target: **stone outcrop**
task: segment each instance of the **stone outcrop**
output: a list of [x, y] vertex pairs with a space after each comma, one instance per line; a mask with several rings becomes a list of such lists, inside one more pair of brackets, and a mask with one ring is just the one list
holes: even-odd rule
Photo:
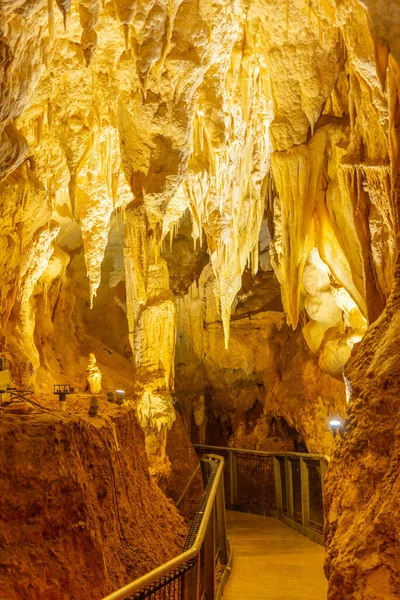
[[398, 543], [399, 527], [397, 519], [399, 472], [398, 398], [400, 366], [399, 352], [400, 324], [399, 320], [400, 292], [397, 284], [382, 315], [369, 329], [362, 342], [353, 353], [346, 367], [345, 374], [349, 400], [348, 417], [342, 439], [337, 439], [332, 463], [328, 473], [325, 489], [325, 509], [327, 513], [326, 533], [327, 545], [326, 573], [329, 579], [330, 599], [372, 598], [393, 599], [398, 597], [400, 592], [400, 581], [398, 567]]
[[145, 573], [178, 553], [185, 539], [186, 528], [181, 517], [150, 477], [144, 445], [144, 436], [135, 419], [135, 412], [129, 407], [119, 408], [100, 398], [100, 417], [87, 417], [87, 406], [80, 397], [68, 400], [68, 413], [53, 413], [48, 402], [41, 400], [47, 407], [25, 416], [2, 413], [0, 428], [1, 446], [0, 469], [2, 481], [0, 544], [0, 583], [1, 595], [12, 600], [27, 600], [50, 597], [57, 599], [87, 598], [98, 599]]
[[[365, 437], [361, 430], [381, 401], [387, 432], [393, 431], [394, 413], [386, 392], [396, 381], [383, 350], [397, 352], [395, 267], [399, 237], [398, 200], [400, 52], [398, 0], [181, 0], [149, 2], [124, 0], [2, 0], [0, 10], [0, 350], [9, 362], [15, 386], [47, 392], [53, 383], [68, 382], [78, 391], [86, 386], [87, 355], [95, 353], [105, 390], [120, 388], [135, 396], [154, 473], [169, 478], [168, 431], [174, 426], [173, 395], [176, 388], [187, 428], [191, 425], [192, 405], [203, 393], [213, 436], [226, 442], [264, 448], [295, 442], [279, 436], [294, 429], [309, 450], [328, 451], [332, 441], [325, 422], [332, 412], [344, 414], [343, 370], [345, 363], [351, 424], [334, 459], [328, 482], [328, 566], [331, 597], [366, 598], [376, 593], [371, 564], [386, 564], [387, 594], [397, 594], [390, 555], [396, 544], [383, 527], [367, 522], [362, 533], [383, 541], [369, 564], [362, 548], [354, 546], [348, 563], [344, 549], [346, 518], [337, 510], [339, 492], [357, 505], [349, 490], [368, 499], [366, 510], [375, 511], [387, 483], [375, 482], [375, 457], [386, 474], [385, 460], [395, 460], [396, 444], [382, 448], [378, 437]], [[365, 478], [353, 463], [347, 475], [344, 465], [357, 445], [365, 453]], [[375, 357], [377, 362], [367, 380], [361, 383], [362, 367]], [[349, 585], [339, 593], [340, 581]]]

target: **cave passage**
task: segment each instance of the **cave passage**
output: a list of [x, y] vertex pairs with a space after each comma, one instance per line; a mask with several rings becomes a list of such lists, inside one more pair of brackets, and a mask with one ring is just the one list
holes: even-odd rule
[[228, 530], [234, 553], [233, 569], [224, 591], [223, 600], [287, 600], [291, 599], [302, 600], [325, 600], [327, 592], [327, 582], [323, 573], [324, 551], [322, 547], [306, 538], [299, 535], [283, 524], [271, 518], [235, 512], [227, 512]]

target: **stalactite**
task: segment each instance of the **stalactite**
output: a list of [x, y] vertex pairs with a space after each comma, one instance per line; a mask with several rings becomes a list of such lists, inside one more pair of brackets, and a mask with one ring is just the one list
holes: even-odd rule
[[33, 334], [32, 309], [30, 305], [30, 299], [35, 285], [46, 268], [51, 257], [54, 251], [54, 247], [53, 243], [59, 232], [59, 225], [53, 221], [50, 227], [44, 226], [36, 232], [34, 239], [29, 246], [24, 254], [20, 269], [19, 289], [17, 297], [20, 306], [19, 313], [19, 321], [22, 333], [26, 335], [28, 339], [33, 339]]
[[286, 34], [289, 35], [289, 4], [290, 0], [286, 0], [285, 11], [286, 30]]
[[274, 247], [280, 256], [279, 263], [276, 267], [278, 278], [282, 285], [283, 303], [290, 322], [294, 328], [297, 324], [299, 316], [299, 301], [301, 289], [301, 282], [305, 259], [308, 254], [307, 249], [312, 242], [312, 220], [316, 200], [321, 184], [321, 169], [323, 165], [323, 153], [319, 150], [324, 147], [326, 142], [326, 131], [319, 130], [308, 146], [302, 146], [285, 153], [275, 153], [272, 157], [272, 167], [274, 179], [280, 199], [281, 213], [279, 217], [281, 221], [282, 239], [279, 246], [279, 252], [275, 242]]
[[67, 28], [67, 18], [70, 12], [71, 6], [71, 0], [56, 0], [57, 5], [59, 9], [63, 16], [64, 26], [65, 32]]
[[54, 39], [54, 7], [53, 0], [48, 0], [48, 20], [49, 40], [50, 44], [52, 44]]
[[130, 248], [131, 256], [131, 262], [135, 275], [135, 287], [136, 299], [138, 303], [144, 305], [147, 300], [147, 281], [149, 261], [149, 253], [150, 251], [147, 232], [148, 223], [144, 206], [136, 204], [132, 202], [127, 208], [126, 247]]
[[129, 23], [124, 23], [123, 26], [124, 31], [125, 49], [127, 52], [129, 49]]

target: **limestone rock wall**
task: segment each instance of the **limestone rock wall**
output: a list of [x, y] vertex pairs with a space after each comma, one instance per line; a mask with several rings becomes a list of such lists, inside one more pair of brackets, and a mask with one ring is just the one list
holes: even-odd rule
[[[45, 388], [59, 378], [83, 385], [89, 352], [95, 352], [105, 385], [135, 386], [142, 405], [138, 412], [156, 453], [165, 453], [168, 427], [173, 423], [172, 396], [177, 379], [188, 382], [200, 393], [207, 377], [219, 381], [213, 404], [231, 440], [260, 444], [271, 412], [299, 428], [310, 448], [327, 448], [325, 425], [318, 425], [333, 407], [341, 411], [343, 369], [354, 347], [373, 326], [361, 348], [371, 345], [393, 289], [399, 230], [398, 208], [399, 86], [399, 0], [213, 0], [133, 1], [2, 0], [0, 7], [0, 350], [10, 361], [15, 384], [26, 387]], [[180, 267], [161, 257], [163, 242], [176, 236], [181, 218], [189, 211], [193, 225], [191, 236], [201, 251], [194, 278], [187, 273], [178, 299], [171, 293], [169, 271]], [[284, 314], [265, 288], [257, 305], [242, 291], [244, 278], [258, 275], [260, 228], [265, 217], [269, 225], [271, 263], [279, 283]], [[357, 378], [364, 350], [357, 350], [350, 362], [348, 379]], [[336, 591], [333, 551], [329, 548], [332, 598]], [[355, 420], [369, 414], [370, 388], [361, 393], [366, 404]], [[293, 374], [301, 391], [298, 402], [291, 399]], [[288, 334], [284, 321], [302, 332], [308, 351], [298, 334]], [[199, 278], [204, 252], [208, 253], [210, 266]], [[358, 436], [350, 428], [343, 452]], [[396, 340], [395, 326], [384, 333]], [[323, 395], [316, 389], [323, 372]], [[358, 407], [358, 391], [348, 405]], [[359, 595], [350, 585], [348, 599]], [[175, 350], [176, 327], [181, 341]]]
[[97, 600], [179, 553], [185, 538], [186, 529], [182, 518], [150, 477], [144, 445], [144, 435], [137, 423], [132, 408], [119, 408], [102, 400], [100, 408], [103, 418], [91, 418], [79, 413], [79, 401], [74, 407], [73, 413], [65, 416], [37, 409], [33, 414], [23, 416], [2, 413], [0, 429], [1, 445], [0, 469], [2, 481], [1, 514], [0, 588], [2, 597], [12, 600], [30, 600], [35, 598], [76, 599], [84, 597]]
[[398, 409], [400, 324], [399, 319], [399, 287], [397, 283], [383, 314], [371, 327], [347, 364], [345, 372], [349, 399], [348, 418], [342, 440], [338, 439], [325, 486], [325, 508], [327, 515], [326, 533], [327, 545], [326, 573], [329, 579], [329, 598], [366, 598], [393, 599], [398, 597], [400, 590], [398, 563], [399, 525], [396, 518], [399, 499], [398, 484], [399, 438], [397, 414]]

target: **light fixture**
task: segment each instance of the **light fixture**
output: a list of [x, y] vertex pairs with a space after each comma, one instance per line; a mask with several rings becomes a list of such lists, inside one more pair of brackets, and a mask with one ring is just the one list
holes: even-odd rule
[[66, 408], [66, 396], [71, 393], [70, 384], [55, 384], [54, 387], [54, 395], [58, 395], [59, 399], [60, 411], [65, 412]]
[[116, 402], [118, 405], [122, 405], [124, 404], [125, 396], [125, 391], [123, 390], [116, 390]]
[[112, 392], [108, 392], [107, 395], [108, 402], [114, 402], [114, 393]]
[[337, 434], [339, 429], [342, 425], [343, 424], [341, 420], [339, 418], [335, 417], [336, 418], [332, 418], [329, 422], [330, 427], [333, 433], [333, 435], [335, 438]]

